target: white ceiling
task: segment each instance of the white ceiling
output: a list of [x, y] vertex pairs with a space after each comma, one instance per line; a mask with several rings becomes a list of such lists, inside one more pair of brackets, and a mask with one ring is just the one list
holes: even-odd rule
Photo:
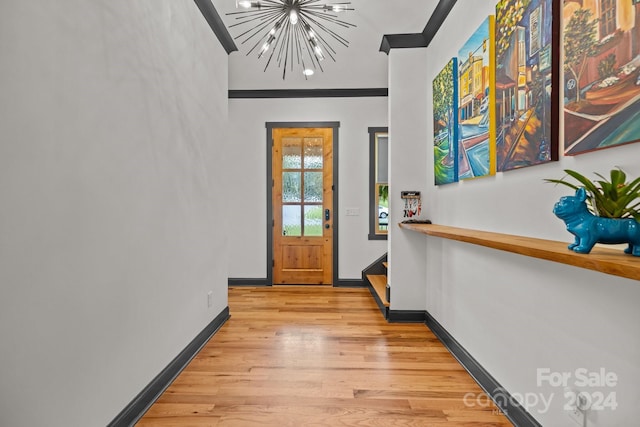
[[[325, 72], [317, 72], [306, 81], [299, 68], [295, 67], [293, 72], [287, 69], [286, 80], [282, 79], [282, 69], [272, 62], [264, 73], [266, 57], [258, 59], [256, 51], [249, 56], [245, 55], [252, 45], [243, 45], [236, 41], [239, 51], [231, 53], [229, 57], [229, 89], [236, 90], [263, 89], [295, 89], [386, 88], [388, 84], [388, 56], [379, 50], [383, 35], [388, 34], [421, 33], [439, 0], [350, 0], [354, 11], [344, 12], [340, 16], [343, 20], [355, 24], [356, 28], [340, 29], [339, 33], [349, 41], [349, 47], [333, 44], [337, 52], [335, 56], [336, 62], [327, 57], [322, 63]], [[211, 0], [233, 38], [247, 29], [242, 27], [228, 28], [234, 21], [234, 17], [225, 14], [236, 11], [235, 0]], [[337, 3], [344, 0], [323, 0], [322, 3]]]

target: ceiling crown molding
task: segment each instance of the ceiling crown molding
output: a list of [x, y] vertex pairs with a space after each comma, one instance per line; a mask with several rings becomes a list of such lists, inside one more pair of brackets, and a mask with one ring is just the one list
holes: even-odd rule
[[381, 43], [380, 50], [388, 55], [391, 49], [402, 48], [415, 48], [428, 47], [455, 4], [457, 0], [440, 0], [424, 29], [422, 33], [404, 34], [398, 34], [384, 35]]
[[354, 89], [288, 89], [282, 90], [278, 89], [254, 90], [229, 90], [228, 95], [230, 99], [249, 99], [272, 98], [330, 98], [341, 97], [345, 98], [360, 97], [388, 97], [388, 88], [356, 88]]
[[415, 33], [411, 34], [398, 34], [384, 35], [381, 43], [380, 50], [388, 55], [391, 49], [404, 48], [413, 48], [428, 47], [426, 41], [422, 33]]
[[238, 50], [236, 45], [214, 6], [211, 0], [194, 0], [199, 9], [225, 50], [227, 54]]

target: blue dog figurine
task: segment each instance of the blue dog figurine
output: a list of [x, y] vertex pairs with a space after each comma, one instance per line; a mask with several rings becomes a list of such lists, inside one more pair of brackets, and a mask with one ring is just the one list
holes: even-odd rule
[[640, 223], [634, 219], [615, 219], [598, 217], [589, 212], [585, 203], [587, 196], [585, 188], [579, 188], [574, 196], [564, 196], [554, 205], [553, 213], [565, 222], [567, 230], [575, 236], [575, 242], [569, 245], [568, 248], [578, 253], [589, 253], [596, 243], [614, 244], [629, 243], [624, 252], [636, 256], [640, 256]]

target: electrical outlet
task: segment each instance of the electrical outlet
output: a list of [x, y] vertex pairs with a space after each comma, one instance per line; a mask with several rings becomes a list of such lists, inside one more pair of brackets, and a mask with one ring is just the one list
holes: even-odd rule
[[213, 303], [213, 292], [211, 291], [210, 290], [207, 294], [207, 305], [210, 309], [212, 307]]
[[570, 388], [565, 388], [565, 396], [568, 400], [565, 409], [570, 419], [580, 427], [586, 427], [586, 412], [589, 408], [589, 398], [582, 392], [578, 392]]
[[585, 413], [581, 410], [576, 407], [571, 410], [567, 412], [569, 416], [569, 418], [575, 422], [578, 426], [583, 427], [586, 425], [585, 422]]

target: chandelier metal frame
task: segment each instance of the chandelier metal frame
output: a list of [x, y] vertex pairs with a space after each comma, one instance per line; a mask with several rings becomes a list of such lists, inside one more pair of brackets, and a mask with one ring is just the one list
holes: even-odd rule
[[336, 32], [340, 28], [351, 28], [357, 26], [339, 18], [337, 13], [354, 10], [350, 2], [332, 3], [321, 3], [321, 0], [261, 0], [257, 1], [236, 1], [236, 7], [244, 10], [227, 13], [238, 21], [229, 27], [249, 27], [243, 32], [235, 37], [241, 44], [254, 43], [246, 55], [258, 51], [258, 58], [267, 57], [264, 73], [272, 62], [283, 68], [282, 78], [285, 79], [288, 67], [292, 73], [296, 64], [301, 66], [306, 80], [310, 69], [324, 71], [321, 63], [327, 55], [335, 62], [336, 51], [330, 43], [334, 41], [348, 48], [349, 41]]

